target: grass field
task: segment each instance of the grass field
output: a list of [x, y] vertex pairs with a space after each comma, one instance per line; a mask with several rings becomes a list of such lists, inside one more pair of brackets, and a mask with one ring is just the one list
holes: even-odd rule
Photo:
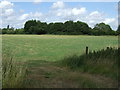
[[40, 88], [38, 87], [47, 88], [51, 88], [49, 87], [55, 88], [53, 87], [62, 88], [71, 88], [76, 87], [87, 88], [85, 87], [94, 88], [98, 88], [103, 87], [101, 88], [109, 87], [109, 88], [113, 87], [117, 87], [116, 84], [117, 82], [111, 78], [102, 76], [103, 75], [95, 74], [85, 73], [77, 71], [73, 71], [69, 69], [66, 67], [57, 65], [57, 64], [53, 62], [59, 61], [64, 59], [64, 57], [68, 57], [74, 55], [74, 54], [79, 55], [81, 55], [85, 53], [85, 47], [88, 46], [90, 50], [91, 51], [95, 50], [96, 51], [106, 48], [107, 46], [114, 47], [118, 47], [118, 37], [116, 36], [84, 36], [80, 35], [76, 36], [72, 35], [69, 36], [65, 35], [3, 35], [2, 38], [2, 44], [3, 54], [5, 53], [9, 53], [14, 56], [12, 57], [16, 60], [21, 61], [27, 61], [28, 71], [28, 75], [26, 79], [26, 86], [24, 87], [33, 88]]
[[91, 51], [94, 50], [98, 50], [108, 47], [106, 46], [117, 47], [118, 45], [118, 40], [117, 36], [74, 36], [54, 35], [3, 35], [2, 38], [3, 50], [6, 49], [10, 49], [15, 54], [14, 56], [18, 59], [20, 59], [25, 60], [23, 59], [32, 60], [42, 60], [53, 61], [60, 60], [64, 57], [70, 55], [75, 54], [75, 53], [80, 55], [84, 53], [85, 53], [85, 47], [88, 46]]

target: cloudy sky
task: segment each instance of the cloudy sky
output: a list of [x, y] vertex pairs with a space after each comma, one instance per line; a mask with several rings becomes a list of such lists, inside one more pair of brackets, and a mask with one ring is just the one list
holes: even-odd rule
[[1, 1], [0, 4], [0, 12], [1, 16], [0, 17], [0, 21], [2, 21], [0, 24], [0, 25], [2, 28], [7, 26], [8, 25], [15, 28], [22, 28], [24, 27], [24, 23], [28, 20], [32, 19], [36, 19], [41, 21], [49, 23], [52, 22], [64, 22], [68, 20], [79, 21], [77, 20], [82, 21], [88, 23], [89, 26], [92, 27], [97, 23], [103, 22], [110, 25], [112, 28], [112, 29], [116, 30], [117, 28], [118, 18], [118, 3], [116, 2], [65, 2], [61, 1], [53, 2], [37, 2], [40, 0], [36, 0], [33, 2], [19, 2]]

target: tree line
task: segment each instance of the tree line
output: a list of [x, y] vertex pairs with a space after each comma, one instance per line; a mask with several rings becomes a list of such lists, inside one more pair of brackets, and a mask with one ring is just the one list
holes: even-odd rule
[[115, 31], [111, 29], [110, 25], [104, 23], [100, 23], [95, 25], [94, 28], [89, 27], [87, 23], [79, 21], [75, 22], [71, 21], [67, 21], [63, 23], [61, 22], [49, 23], [48, 25], [46, 22], [42, 22], [38, 20], [29, 20], [25, 22], [24, 27], [24, 28], [19, 29], [9, 28], [9, 24], [7, 27], [7, 28], [0, 29], [1, 33], [4, 34], [48, 34], [63, 35], [116, 35], [120, 34], [120, 25], [119, 25], [117, 30]]

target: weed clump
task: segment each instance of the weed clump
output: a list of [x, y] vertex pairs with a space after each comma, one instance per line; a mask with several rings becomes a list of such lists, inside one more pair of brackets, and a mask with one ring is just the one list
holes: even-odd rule
[[3, 53], [2, 58], [3, 56], [2, 61], [2, 87], [5, 88], [22, 88], [24, 84], [25, 78], [27, 74], [26, 75], [27, 68], [24, 63], [16, 61], [13, 56], [13, 55], [7, 52], [5, 53]]
[[90, 52], [86, 55], [87, 54], [84, 54], [80, 56], [75, 55], [68, 57], [64, 58], [62, 61], [62, 65], [63, 65], [70, 68], [71, 69], [75, 70], [79, 70], [83, 72], [86, 72], [95, 74], [104, 75], [104, 76], [113, 78], [117, 80], [118, 78], [118, 65], [119, 61], [118, 56], [119, 58], [118, 54], [118, 52], [119, 54], [118, 49], [114, 48], [106, 48], [108, 49], [104, 49], [97, 51]]

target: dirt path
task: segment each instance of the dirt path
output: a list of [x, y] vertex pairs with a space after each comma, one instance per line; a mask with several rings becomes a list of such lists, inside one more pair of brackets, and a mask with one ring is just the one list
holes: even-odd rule
[[55, 63], [47, 62], [39, 62], [35, 61], [37, 62], [30, 62], [29, 71], [27, 81], [28, 82], [30, 83], [27, 83], [27, 87], [32, 88], [112, 88], [117, 87], [117, 82], [112, 80], [111, 78], [107, 78], [102, 76], [89, 74], [88, 73], [84, 73], [73, 71], [70, 70], [64, 67], [60, 67], [54, 64]]

